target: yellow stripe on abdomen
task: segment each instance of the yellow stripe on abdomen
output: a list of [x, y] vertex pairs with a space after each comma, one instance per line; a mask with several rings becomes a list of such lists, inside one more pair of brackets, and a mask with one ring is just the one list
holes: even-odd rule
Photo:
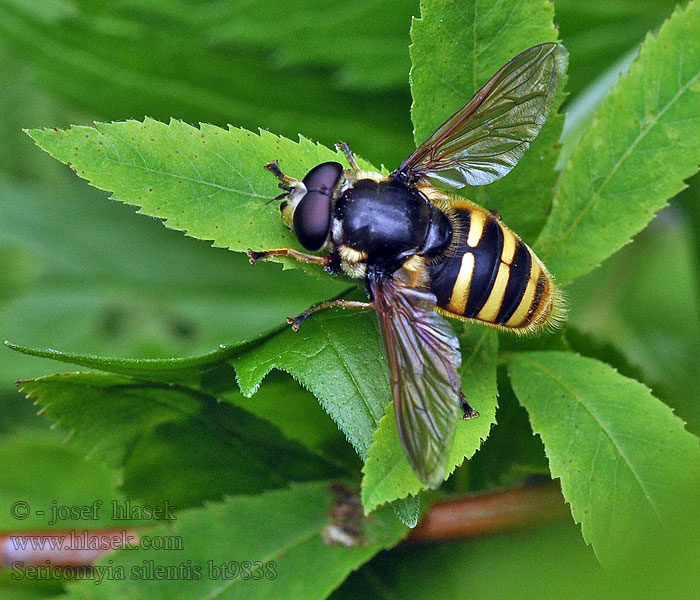
[[448, 310], [457, 314], [463, 314], [467, 304], [475, 262], [474, 256], [472, 252], [468, 252], [463, 255], [460, 270], [453, 288], [453, 292], [447, 307]]
[[440, 262], [426, 262], [430, 288], [437, 298], [438, 310], [448, 316], [469, 321], [473, 320], [521, 334], [533, 331], [544, 325], [555, 323], [563, 312], [563, 300], [547, 270], [528, 246], [512, 231], [482, 208], [460, 200], [462, 204], [453, 206], [449, 214], [456, 237], [451, 250]]
[[512, 316], [505, 324], [506, 327], [515, 328], [523, 327], [527, 325], [527, 317], [535, 296], [536, 287], [539, 276], [542, 271], [538, 260], [533, 256], [532, 266], [529, 280], [524, 294], [518, 306]]
[[489, 322], [494, 322], [502, 304], [508, 282], [510, 271], [510, 267], [501, 261], [492, 290], [486, 302], [476, 317], [477, 319]]
[[503, 233], [503, 248], [501, 256], [501, 260], [506, 264], [511, 265], [515, 254], [517, 242], [515, 235], [508, 228], [501, 226]]
[[484, 212], [473, 210], [470, 215], [470, 221], [469, 230], [467, 238], [467, 245], [473, 248], [477, 246], [482, 237], [486, 220], [488, 217]]

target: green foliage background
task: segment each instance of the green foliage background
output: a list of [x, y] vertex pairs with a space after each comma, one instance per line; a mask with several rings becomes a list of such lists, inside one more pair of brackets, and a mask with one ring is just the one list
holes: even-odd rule
[[[255, 598], [530, 597], [658, 596], [671, 588], [679, 598], [697, 589], [700, 400], [700, 181], [695, 175], [700, 158], [700, 2], [678, 10], [667, 0], [433, 2], [369, 1], [231, 3], [218, 0], [47, 0], [41, 3], [0, 0], [0, 53], [4, 83], [0, 104], [0, 337], [30, 348], [59, 348], [32, 356], [0, 347], [0, 524], [4, 532], [48, 529], [37, 514], [18, 524], [8, 507], [21, 498], [34, 507], [127, 499], [156, 505], [166, 499], [180, 509], [174, 529], [186, 546], [176, 560], [143, 549], [117, 554], [116, 563], [247, 560], [275, 560], [280, 568], [274, 581], [117, 581], [75, 584], [17, 581], [0, 572], [1, 597], [118, 597]], [[336, 313], [314, 316], [296, 336], [282, 324], [312, 303], [353, 290], [350, 283], [273, 264], [249, 265], [240, 250], [294, 244], [279, 222], [275, 182], [261, 167], [275, 157], [294, 176], [337, 153], [329, 149], [339, 137], [377, 168], [394, 168], [434, 126], [466, 100], [504, 62], [531, 44], [559, 39], [570, 49], [570, 65], [562, 116], [553, 116], [519, 166], [501, 182], [468, 192], [471, 198], [496, 209], [538, 252], [566, 288], [570, 312], [566, 328], [555, 335], [523, 341], [454, 323], [464, 352], [463, 385], [481, 418], [460, 424], [453, 457], [454, 473], [440, 493], [461, 493], [515, 483], [528, 475], [549, 472], [560, 480], [575, 521], [519, 534], [429, 548], [380, 551], [398, 543], [418, 514], [420, 484], [406, 464], [394, 433], [386, 368], [372, 315]], [[371, 514], [364, 547], [349, 549], [324, 546], [320, 537], [332, 497], [326, 481], [343, 478], [360, 487], [364, 506]], [[48, 152], [121, 202], [112, 202], [36, 147], [23, 128]], [[96, 372], [65, 376], [47, 375], [61, 368], [52, 357]], [[43, 419], [13, 383], [28, 378], [21, 390], [37, 400]], [[649, 31], [638, 58], [618, 83]], [[423, 509], [436, 497], [422, 493]]]

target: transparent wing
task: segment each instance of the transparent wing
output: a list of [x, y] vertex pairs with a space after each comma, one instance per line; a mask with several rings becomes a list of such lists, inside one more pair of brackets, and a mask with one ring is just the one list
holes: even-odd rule
[[442, 125], [402, 163], [396, 173], [414, 181], [422, 176], [445, 182], [454, 188], [488, 184], [506, 175], [517, 163], [541, 129], [552, 107], [560, 84], [565, 74], [569, 54], [561, 44], [547, 43], [527, 49], [507, 63], [477, 92], [473, 98]]
[[391, 384], [398, 432], [409, 462], [424, 483], [434, 488], [442, 483], [460, 412], [460, 379], [458, 373], [461, 363], [461, 355], [458, 340], [447, 321], [434, 311], [436, 297], [428, 292], [398, 286], [391, 278], [369, 276], [369, 286], [374, 302], [391, 374]]

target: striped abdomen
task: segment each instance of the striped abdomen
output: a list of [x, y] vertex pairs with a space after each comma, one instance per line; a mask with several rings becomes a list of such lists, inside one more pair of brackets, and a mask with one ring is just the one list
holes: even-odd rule
[[461, 202], [448, 210], [457, 239], [450, 257], [438, 264], [428, 267], [431, 278], [431, 289], [437, 297], [439, 308], [449, 316], [477, 320], [522, 332], [531, 331], [555, 319], [560, 300], [553, 281], [545, 267], [528, 246], [496, 217], [483, 208], [469, 202]]

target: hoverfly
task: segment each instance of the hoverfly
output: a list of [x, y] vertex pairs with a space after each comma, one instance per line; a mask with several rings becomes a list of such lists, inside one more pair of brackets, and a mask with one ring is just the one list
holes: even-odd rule
[[441, 125], [390, 175], [360, 170], [347, 144], [336, 144], [346, 155], [350, 169], [336, 162], [325, 162], [311, 169], [301, 181], [283, 174], [275, 160], [265, 166], [281, 180], [282, 219], [307, 251], [328, 251], [321, 257], [289, 249], [249, 252], [250, 261], [281, 255], [321, 265], [328, 271], [364, 280], [370, 302], [339, 300], [324, 302], [287, 321], [296, 329], [314, 312], [332, 307], [375, 309], [389, 367], [397, 428], [408, 460], [421, 480], [432, 488], [442, 483], [460, 411], [465, 418], [478, 415], [465, 400], [460, 384], [461, 357], [458, 339], [443, 316], [525, 334], [556, 323], [563, 302], [550, 273], [529, 247], [501, 221], [498, 213], [433, 187], [432, 181], [456, 188], [488, 184], [506, 175], [518, 162], [545, 122], [566, 69], [568, 54], [563, 45], [548, 43], [529, 48], [504, 65], [467, 103]]

